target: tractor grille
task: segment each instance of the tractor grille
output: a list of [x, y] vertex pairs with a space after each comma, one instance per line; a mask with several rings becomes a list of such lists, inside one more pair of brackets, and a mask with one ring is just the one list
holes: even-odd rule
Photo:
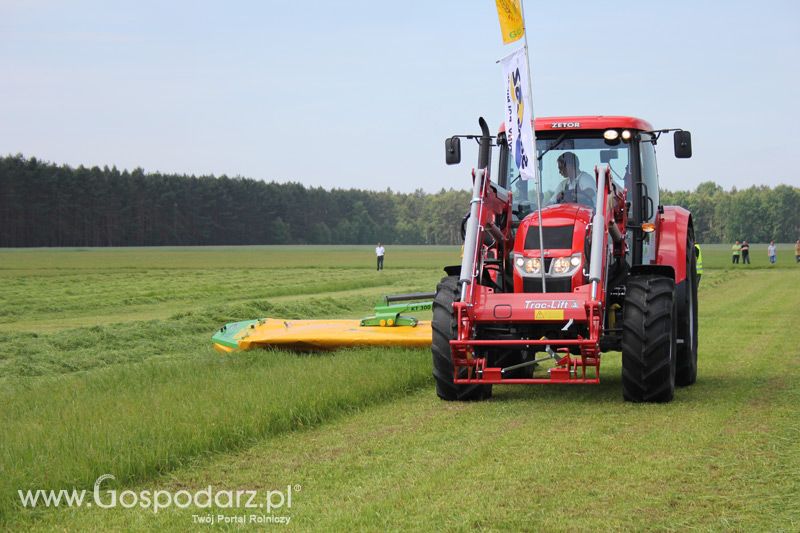
[[[571, 292], [571, 277], [565, 278], [547, 278], [547, 292]], [[523, 279], [523, 292], [530, 293], [542, 293], [542, 285], [540, 277], [532, 278], [527, 278], [527, 277]]]
[[[571, 249], [574, 229], [574, 225], [564, 226], [542, 227], [542, 234], [544, 243], [542, 248], [549, 249]], [[539, 249], [540, 245], [539, 240], [539, 231], [537, 226], [532, 225], [528, 229], [525, 241], [525, 249]]]

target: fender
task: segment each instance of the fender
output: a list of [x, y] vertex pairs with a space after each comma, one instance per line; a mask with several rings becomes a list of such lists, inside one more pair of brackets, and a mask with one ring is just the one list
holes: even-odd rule
[[681, 207], [675, 206], [665, 206], [659, 218], [659, 223], [657, 227], [657, 239], [656, 264], [671, 267], [674, 271], [676, 286], [686, 280], [686, 248], [688, 228], [691, 224], [691, 215], [689, 211]]

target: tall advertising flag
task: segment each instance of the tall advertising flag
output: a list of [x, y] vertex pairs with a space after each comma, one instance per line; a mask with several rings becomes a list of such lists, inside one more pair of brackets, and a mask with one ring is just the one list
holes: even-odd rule
[[508, 44], [516, 41], [523, 37], [524, 33], [524, 25], [521, 10], [520, 0], [496, 0], [496, 5], [504, 44]]
[[520, 172], [522, 180], [535, 179], [536, 168], [534, 144], [534, 135], [532, 125], [532, 108], [530, 97], [528, 69], [525, 49], [521, 48], [499, 61], [503, 69], [506, 94], [505, 127], [507, 140], [510, 152]]

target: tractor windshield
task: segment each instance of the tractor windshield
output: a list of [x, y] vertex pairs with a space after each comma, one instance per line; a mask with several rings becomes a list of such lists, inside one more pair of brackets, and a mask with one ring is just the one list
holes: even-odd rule
[[[559, 203], [578, 203], [594, 208], [596, 189], [595, 166], [610, 165], [613, 179], [621, 188], [629, 178], [629, 145], [624, 143], [611, 145], [599, 134], [593, 135], [587, 132], [572, 132], [572, 136], [554, 135], [549, 132], [537, 135], [537, 156], [542, 157], [539, 162], [542, 181], [542, 207]], [[514, 195], [515, 203], [521, 206], [523, 211], [536, 208], [536, 185], [534, 180], [522, 180], [513, 159], [510, 159], [508, 165], [508, 183]]]

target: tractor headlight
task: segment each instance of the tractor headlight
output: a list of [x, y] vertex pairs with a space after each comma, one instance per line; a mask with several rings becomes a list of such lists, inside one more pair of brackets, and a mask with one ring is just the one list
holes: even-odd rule
[[536, 274], [540, 272], [541, 266], [541, 262], [539, 258], [528, 258], [524, 263], [524, 269], [526, 273], [532, 274]]
[[570, 258], [566, 257], [560, 257], [555, 259], [553, 263], [552, 270], [554, 274], [562, 274], [567, 272], [570, 268]]
[[514, 258], [514, 263], [520, 275], [536, 275], [541, 273], [541, 262], [540, 258], [529, 258], [518, 255]]
[[[582, 264], [582, 253], [576, 253], [570, 256], [555, 258], [544, 263], [547, 267], [545, 273], [549, 276], [556, 276], [561, 277], [573, 274]], [[533, 276], [540, 275], [543, 267], [541, 259], [537, 257], [530, 258], [515, 254], [513, 262], [518, 273], [522, 276]]]
[[571, 256], [555, 258], [550, 269], [552, 275], [556, 275], [561, 276], [573, 273], [581, 264], [582, 258], [580, 253], [576, 253]]

